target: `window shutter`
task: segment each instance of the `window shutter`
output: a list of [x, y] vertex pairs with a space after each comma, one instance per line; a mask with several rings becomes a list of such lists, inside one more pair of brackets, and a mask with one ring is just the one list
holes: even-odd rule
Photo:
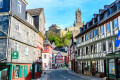
[[38, 63], [37, 65], [37, 72], [39, 72], [39, 67], [40, 67]]
[[19, 77], [22, 77], [23, 70], [23, 66], [21, 65], [20, 64], [19, 73]]
[[16, 65], [14, 65], [14, 71], [13, 78], [15, 78], [15, 77]]
[[24, 65], [24, 77], [27, 77], [28, 73], [28, 65]]

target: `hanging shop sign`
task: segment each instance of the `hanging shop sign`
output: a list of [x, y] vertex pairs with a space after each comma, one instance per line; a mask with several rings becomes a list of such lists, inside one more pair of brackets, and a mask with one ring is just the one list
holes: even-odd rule
[[18, 59], [19, 53], [16, 51], [15, 50], [12, 54], [12, 59]]
[[119, 47], [120, 50], [120, 31], [119, 31], [116, 42], [115, 47]]

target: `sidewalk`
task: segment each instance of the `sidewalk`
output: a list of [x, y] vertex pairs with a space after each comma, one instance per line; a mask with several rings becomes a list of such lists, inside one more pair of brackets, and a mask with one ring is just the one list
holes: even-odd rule
[[92, 76], [87, 76], [80, 74], [78, 74], [68, 69], [68, 71], [69, 73], [80, 77], [88, 80], [107, 80], [105, 79], [104, 79]]

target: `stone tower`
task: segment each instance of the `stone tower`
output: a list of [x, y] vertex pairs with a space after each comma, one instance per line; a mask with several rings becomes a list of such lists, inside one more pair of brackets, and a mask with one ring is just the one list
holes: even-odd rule
[[79, 27], [79, 28], [83, 26], [84, 23], [82, 23], [81, 16], [81, 10], [80, 12], [78, 7], [78, 10], [76, 12], [76, 19], [74, 25], [74, 27]]
[[77, 12], [76, 10], [76, 22], [79, 23], [77, 22], [81, 23], [81, 11], [79, 11], [79, 7]]

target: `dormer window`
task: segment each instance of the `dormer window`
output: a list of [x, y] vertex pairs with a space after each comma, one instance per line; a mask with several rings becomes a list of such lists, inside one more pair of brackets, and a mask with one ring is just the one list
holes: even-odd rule
[[0, 0], [0, 8], [3, 8], [3, 0]]
[[27, 17], [27, 21], [32, 25], [33, 25], [33, 19], [28, 13]]
[[19, 0], [17, 6], [17, 10], [20, 14], [21, 12], [21, 2]]

